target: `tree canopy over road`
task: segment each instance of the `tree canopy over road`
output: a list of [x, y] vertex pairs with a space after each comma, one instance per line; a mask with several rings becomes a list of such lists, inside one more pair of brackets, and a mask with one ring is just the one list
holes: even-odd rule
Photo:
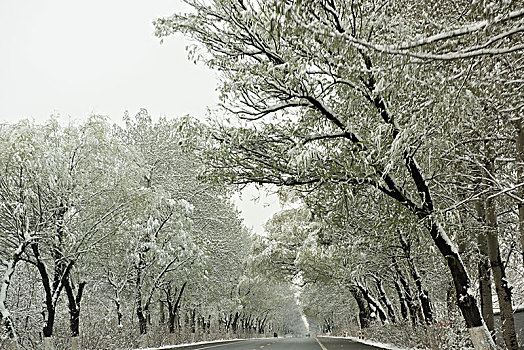
[[[125, 126], [110, 125], [104, 117], [94, 116], [84, 123], [60, 125], [53, 119], [42, 125], [25, 121], [0, 128], [0, 252], [2, 260], [0, 306], [5, 342], [21, 348], [80, 346], [87, 348], [109, 348], [152, 345], [221, 337], [266, 334], [306, 333], [307, 318], [323, 333], [338, 334], [368, 329], [379, 339], [415, 347], [450, 349], [473, 346], [477, 349], [519, 349], [513, 311], [524, 302], [524, 134], [522, 125], [524, 60], [524, 4], [520, 1], [468, 1], [224, 0], [186, 0], [192, 11], [155, 20], [156, 35], [163, 40], [180, 33], [195, 42], [188, 50], [190, 60], [205, 64], [219, 74], [220, 107], [212, 110], [206, 123], [191, 117], [153, 120], [145, 109], [124, 117]], [[280, 200], [294, 204], [267, 221], [265, 233], [247, 231], [230, 199], [237, 189], [249, 184], [277, 186]], [[494, 313], [499, 309], [503, 336], [495, 338]]]

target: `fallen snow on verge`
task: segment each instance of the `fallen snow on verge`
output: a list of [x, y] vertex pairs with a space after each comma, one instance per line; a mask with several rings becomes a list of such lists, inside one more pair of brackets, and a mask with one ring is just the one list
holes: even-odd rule
[[221, 340], [208, 341], [204, 341], [192, 343], [188, 343], [173, 345], [168, 345], [160, 347], [150, 348], [144, 348], [134, 349], [137, 350], [161, 350], [166, 349], [181, 348], [191, 346], [200, 345], [213, 344], [218, 343], [233, 342], [245, 340], [246, 339], [219, 339]]
[[222, 339], [210, 341], [204, 341], [192, 343], [188, 343], [173, 345], [166, 345], [161, 347], [147, 348], [143, 348], [133, 349], [136, 350], [163, 350], [168, 349], [181, 348], [191, 346], [201, 345], [225, 343], [241, 341], [247, 340], [266, 339], [272, 339], [272, 337], [261, 337], [257, 338], [249, 338], [245, 339], [241, 338], [227, 339]]
[[334, 338], [347, 339], [364, 344], [373, 346], [389, 350], [410, 350], [410, 348], [403, 348], [390, 344], [383, 343], [369, 340], [364, 340], [356, 338], [358, 337], [347, 336], [349, 337], [333, 336], [317, 336], [320, 338]]

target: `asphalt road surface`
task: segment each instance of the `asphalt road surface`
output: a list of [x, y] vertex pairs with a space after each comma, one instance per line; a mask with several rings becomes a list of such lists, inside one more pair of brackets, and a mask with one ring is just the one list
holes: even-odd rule
[[328, 338], [314, 338], [305, 338], [273, 338], [246, 340], [225, 343], [209, 344], [204, 344], [179, 348], [173, 348], [173, 350], [195, 350], [199, 349], [220, 350], [308, 350], [332, 350], [336, 349], [351, 350], [375, 350], [380, 348], [363, 344], [346, 339]]

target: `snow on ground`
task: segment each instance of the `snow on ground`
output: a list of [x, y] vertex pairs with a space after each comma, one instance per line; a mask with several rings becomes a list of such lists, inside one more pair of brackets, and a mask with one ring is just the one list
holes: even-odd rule
[[[233, 342], [245, 340], [247, 340], [248, 339], [239, 338], [236, 338], [232, 339], [222, 339], [210, 341], [203, 341], [192, 343], [188, 343], [173, 345], [166, 345], [161, 347], [147, 348], [139, 348], [133, 350], [160, 350], [177, 348], [181, 348], [190, 346], [201, 345], [220, 343]], [[272, 337], [260, 337], [258, 338], [248, 338], [251, 339], [272, 339]]]
[[173, 345], [168, 345], [160, 347], [150, 348], [144, 348], [134, 349], [137, 350], [160, 350], [165, 349], [180, 348], [190, 346], [199, 345], [212, 344], [226, 342], [231, 342], [245, 340], [243, 339], [219, 339], [221, 340], [208, 341], [204, 341], [192, 343], [188, 343]]
[[357, 337], [347, 336], [349, 337], [333, 336], [317, 336], [319, 337], [332, 338], [349, 339], [356, 342], [377, 347], [384, 349], [391, 350], [413, 350], [409, 348], [404, 348], [400, 347], [390, 344], [383, 343], [370, 340], [366, 340], [358, 339]]

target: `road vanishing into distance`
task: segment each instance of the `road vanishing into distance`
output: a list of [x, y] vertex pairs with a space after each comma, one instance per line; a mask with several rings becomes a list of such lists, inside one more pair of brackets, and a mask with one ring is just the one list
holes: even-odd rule
[[[281, 350], [332, 350], [336, 349], [347, 350], [376, 350], [380, 348], [355, 342], [348, 339], [332, 338], [315, 338], [303, 337], [301, 338], [272, 338], [245, 340], [230, 342], [224, 342], [213, 344], [203, 344], [179, 348], [172, 348], [174, 350], [195, 350], [199, 349], [220, 350]], [[163, 348], [169, 350], [170, 348]]]

